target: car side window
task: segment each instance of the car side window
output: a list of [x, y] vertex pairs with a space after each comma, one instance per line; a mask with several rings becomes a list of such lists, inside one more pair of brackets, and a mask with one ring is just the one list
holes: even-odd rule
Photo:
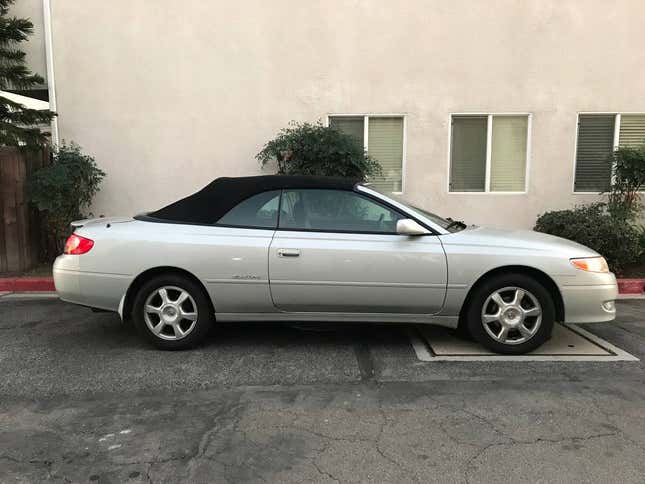
[[277, 227], [280, 190], [274, 190], [261, 193], [250, 197], [241, 202], [230, 210], [217, 221], [217, 225], [222, 225], [251, 228], [261, 228], [274, 229]]
[[364, 196], [352, 191], [317, 189], [304, 189], [300, 190], [284, 190], [282, 198], [279, 223], [279, 228], [285, 229], [327, 231], [374, 233], [390, 233], [395, 234], [397, 221], [404, 218], [401, 214]]

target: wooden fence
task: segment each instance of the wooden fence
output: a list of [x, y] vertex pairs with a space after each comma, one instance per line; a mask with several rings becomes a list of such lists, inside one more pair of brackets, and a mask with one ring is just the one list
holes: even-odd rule
[[39, 263], [40, 225], [37, 212], [28, 205], [25, 191], [26, 179], [31, 172], [48, 162], [49, 156], [48, 152], [27, 153], [16, 148], [6, 147], [0, 147], [0, 273], [15, 273], [29, 270]]

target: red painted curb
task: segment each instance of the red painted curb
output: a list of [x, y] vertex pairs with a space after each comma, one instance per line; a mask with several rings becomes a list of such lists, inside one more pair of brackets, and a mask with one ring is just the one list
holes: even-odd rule
[[5, 291], [12, 292], [48, 292], [55, 291], [55, 288], [53, 278], [49, 277], [16, 277], [14, 278], [0, 278], [0, 291], [5, 292]]
[[[55, 291], [53, 280], [51, 277], [15, 277], [13, 278], [0, 278], [0, 292], [46, 292]], [[619, 294], [645, 294], [645, 278], [632, 278], [628, 279], [618, 279]]]
[[619, 294], [645, 294], [645, 278], [631, 278], [629, 279], [618, 279]]

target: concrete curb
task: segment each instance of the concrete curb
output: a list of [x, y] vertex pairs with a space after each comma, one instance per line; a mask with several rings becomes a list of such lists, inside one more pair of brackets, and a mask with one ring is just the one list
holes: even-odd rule
[[622, 294], [645, 294], [645, 278], [627, 278], [625, 279], [618, 279], [619, 293]]
[[55, 299], [59, 299], [57, 292], [39, 291], [34, 292], [0, 292], [0, 304], [9, 302], [14, 301], [22, 301]]
[[[11, 277], [9, 278], [0, 278], [0, 292], [35, 292], [44, 291], [48, 292], [55, 291], [53, 280], [51, 277]], [[645, 294], [645, 278], [631, 278], [627, 279], [618, 279], [619, 294]]]
[[39, 292], [43, 291], [50, 292], [55, 290], [53, 278], [49, 277], [14, 277], [12, 278], [0, 278], [0, 292]]
[[617, 300], [645, 300], [645, 294], [619, 294], [617, 298]]

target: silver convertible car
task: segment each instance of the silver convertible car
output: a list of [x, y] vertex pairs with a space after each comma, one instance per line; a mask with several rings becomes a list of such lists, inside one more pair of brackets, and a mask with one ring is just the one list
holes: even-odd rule
[[454, 328], [499, 353], [520, 354], [537, 348], [550, 337], [554, 322], [588, 323], [609, 321], [615, 318], [616, 279], [599, 253], [577, 243], [536, 232], [468, 226], [395, 200], [355, 181], [337, 178], [276, 176], [219, 178], [196, 193], [159, 210], [130, 218], [102, 218], [75, 222], [63, 254], [56, 259], [53, 270], [56, 289], [63, 300], [93, 308], [118, 312], [122, 320], [131, 320], [140, 333], [161, 349], [187, 349], [199, 343], [216, 321], [254, 321], [414, 323], [435, 324]]

